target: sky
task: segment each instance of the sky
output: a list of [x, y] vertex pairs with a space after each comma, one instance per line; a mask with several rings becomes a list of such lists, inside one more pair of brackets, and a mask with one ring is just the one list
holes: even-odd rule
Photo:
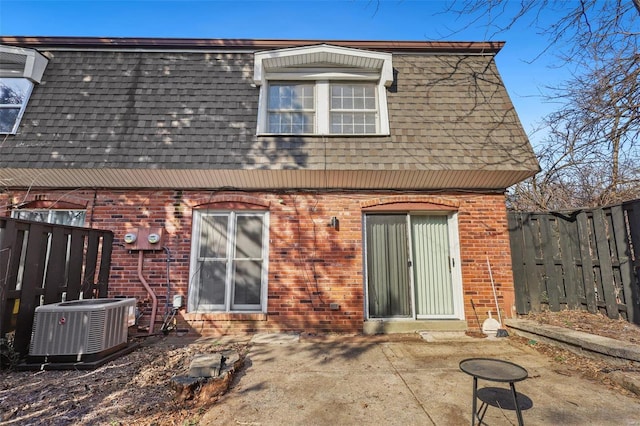
[[[488, 19], [459, 14], [449, 10], [452, 1], [430, 0], [324, 0], [319, 1], [291, 0], [286, 1], [266, 0], [257, 1], [179, 0], [77, 0], [73, 1], [41, 0], [0, 0], [0, 34], [6, 36], [88, 36], [113, 37], [228, 38], [340, 40], [503, 41], [507, 43], [496, 58], [497, 65], [524, 127], [534, 146], [544, 138], [545, 130], [537, 130], [544, 116], [556, 109], [558, 105], [545, 100], [549, 85], [563, 82], [569, 75], [565, 67], [559, 67], [545, 36], [539, 34], [539, 26], [556, 16], [552, 11], [535, 23], [524, 21], [504, 32], [487, 26]], [[505, 16], [509, 16], [517, 11], [520, 1], [508, 1]]]

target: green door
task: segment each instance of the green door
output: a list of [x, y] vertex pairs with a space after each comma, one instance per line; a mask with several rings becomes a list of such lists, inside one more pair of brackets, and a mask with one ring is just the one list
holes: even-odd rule
[[449, 216], [445, 215], [372, 214], [366, 216], [366, 249], [368, 314], [368, 318], [410, 318], [423, 319], [454, 318], [458, 316], [455, 302], [457, 290], [452, 276], [452, 268], [454, 264], [450, 241]]

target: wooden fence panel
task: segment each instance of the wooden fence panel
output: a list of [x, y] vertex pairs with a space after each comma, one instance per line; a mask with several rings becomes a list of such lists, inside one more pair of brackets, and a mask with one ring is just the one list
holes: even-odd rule
[[[113, 232], [4, 218], [0, 218], [0, 338], [14, 332], [14, 350], [24, 357], [28, 352], [35, 308], [44, 303], [53, 303], [61, 301], [64, 293], [67, 300], [79, 299], [84, 277], [86, 288], [91, 289], [83, 296], [94, 297], [106, 297], [108, 293], [108, 284], [113, 236]], [[98, 257], [100, 261], [98, 283], [94, 283]]]
[[640, 248], [640, 199], [622, 205], [575, 212], [570, 214], [554, 213], [509, 213], [509, 221], [517, 310], [520, 314], [547, 309], [556, 311], [567, 308], [574, 309], [587, 309], [590, 313], [601, 312], [612, 318], [622, 317], [640, 324], [640, 297], [639, 284], [640, 260], [637, 253]]

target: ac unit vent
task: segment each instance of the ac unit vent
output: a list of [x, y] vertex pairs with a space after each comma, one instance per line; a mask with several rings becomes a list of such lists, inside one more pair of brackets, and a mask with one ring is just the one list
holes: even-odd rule
[[114, 352], [126, 345], [128, 336], [128, 328], [131, 318], [135, 318], [135, 299], [89, 299], [64, 302], [40, 306], [35, 309], [35, 313], [29, 355], [32, 360], [39, 357], [47, 361], [81, 361], [94, 360]]

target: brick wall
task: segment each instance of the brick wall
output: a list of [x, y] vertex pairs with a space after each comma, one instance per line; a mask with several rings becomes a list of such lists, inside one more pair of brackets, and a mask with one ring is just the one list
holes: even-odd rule
[[[379, 208], [393, 209], [394, 204], [405, 206], [413, 203], [420, 208], [430, 204], [458, 211], [465, 316], [470, 328], [479, 327], [470, 303], [473, 299], [481, 323], [495, 307], [487, 263], [488, 255], [503, 315], [510, 315], [514, 297], [504, 196], [500, 194], [445, 194], [441, 195], [409, 194], [300, 193], [294, 194], [164, 190], [154, 191], [75, 190], [71, 191], [30, 192], [12, 191], [0, 194], [0, 206], [7, 206], [4, 214], [9, 215], [9, 206], [40, 197], [87, 205], [87, 226], [113, 230], [115, 235], [110, 285], [110, 296], [126, 295], [138, 298], [145, 310], [147, 322], [150, 314], [150, 300], [138, 277], [139, 258], [137, 252], [130, 252], [124, 247], [123, 237], [126, 232], [137, 227], [160, 227], [164, 229], [163, 246], [169, 250], [173, 259], [170, 263], [171, 294], [188, 294], [192, 216], [193, 209], [209, 206], [225, 206], [258, 208], [270, 211], [269, 243], [268, 306], [266, 314], [184, 313], [180, 324], [203, 334], [263, 331], [360, 332], [364, 318], [364, 287], [362, 229], [362, 209]], [[164, 311], [167, 289], [167, 254], [160, 250], [144, 253], [143, 275], [158, 296], [160, 314]], [[329, 226], [330, 219], [335, 216], [340, 221], [338, 230]]]

